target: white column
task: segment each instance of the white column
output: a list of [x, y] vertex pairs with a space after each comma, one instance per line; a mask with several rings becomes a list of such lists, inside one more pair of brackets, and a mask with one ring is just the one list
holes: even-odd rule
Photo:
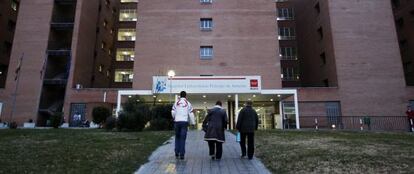
[[296, 123], [296, 128], [299, 129], [300, 129], [299, 114], [298, 98], [298, 96], [297, 89], [294, 93], [294, 101], [295, 107]]
[[117, 101], [116, 116], [118, 118], [121, 107], [121, 98], [122, 96], [120, 92], [118, 90]]
[[281, 129], [284, 129], [284, 122], [282, 121], [284, 121], [283, 117], [284, 119], [284, 115], [282, 107], [282, 100], [280, 100], [279, 103], [279, 107], [280, 119]]
[[238, 113], [239, 107], [239, 101], [238, 94], [235, 94], [235, 115], [234, 119], [235, 117], [234, 123], [237, 123], [238, 116], [239, 112]]
[[107, 96], [107, 92], [105, 90], [103, 97], [103, 101], [105, 104]]

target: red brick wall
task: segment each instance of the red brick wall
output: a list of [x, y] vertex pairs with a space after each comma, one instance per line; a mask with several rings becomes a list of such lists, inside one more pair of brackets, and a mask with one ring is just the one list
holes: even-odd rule
[[[263, 88], [268, 89], [281, 88], [280, 71], [280, 61], [278, 56], [277, 27], [274, 1], [264, 0], [241, 0], [213, 1], [213, 5], [202, 5], [199, 1], [189, 0], [176, 1], [154, 0], [141, 0], [138, 5], [138, 13], [136, 50], [136, 59], [134, 65], [134, 76], [133, 89], [152, 89], [152, 76], [159, 75], [166, 75], [169, 69], [175, 70], [177, 76], [195, 76], [208, 74], [217, 76], [261, 75]], [[214, 58], [210, 60], [200, 60], [199, 50], [202, 45], [212, 45], [214, 49]], [[202, 17], [213, 17], [213, 30], [209, 32], [200, 31], [199, 22]]]

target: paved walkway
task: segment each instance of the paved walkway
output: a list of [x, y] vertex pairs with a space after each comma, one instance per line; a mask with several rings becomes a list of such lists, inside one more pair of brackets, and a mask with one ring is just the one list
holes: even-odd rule
[[235, 135], [234, 135], [226, 131], [226, 141], [223, 145], [223, 155], [221, 161], [215, 161], [211, 160], [208, 154], [208, 144], [203, 140], [204, 132], [200, 131], [189, 131], [187, 137], [185, 160], [176, 160], [174, 152], [174, 139], [173, 137], [155, 151], [153, 153], [149, 159], [149, 162], [140, 167], [136, 174], [204, 174], [215, 174], [219, 173], [224, 174], [268, 174], [270, 173], [262, 163], [256, 158], [249, 160], [247, 158], [241, 159], [240, 156], [241, 153], [239, 144], [235, 140]]

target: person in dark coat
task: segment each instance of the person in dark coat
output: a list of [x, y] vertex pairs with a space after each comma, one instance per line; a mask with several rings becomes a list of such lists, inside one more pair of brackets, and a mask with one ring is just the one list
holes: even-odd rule
[[412, 132], [412, 128], [411, 121], [413, 121], [414, 123], [414, 111], [412, 110], [410, 104], [408, 107], [407, 105], [407, 109], [406, 113], [409, 125], [409, 132]]
[[252, 107], [253, 102], [249, 101], [248, 101], [245, 106], [239, 113], [237, 121], [236, 128], [240, 133], [240, 143], [242, 155], [241, 156], [243, 159], [246, 155], [246, 136], [248, 141], [247, 145], [248, 149], [247, 150], [248, 159], [252, 160], [254, 153], [254, 131], [258, 129], [258, 116], [256, 112]]
[[209, 154], [213, 160], [220, 160], [222, 156], [222, 145], [225, 141], [225, 131], [227, 123], [227, 116], [226, 111], [222, 108], [222, 104], [221, 101], [217, 101], [215, 106], [211, 109], [209, 110], [207, 115], [204, 121], [203, 122], [203, 129], [205, 132], [204, 140], [208, 142], [209, 150]]

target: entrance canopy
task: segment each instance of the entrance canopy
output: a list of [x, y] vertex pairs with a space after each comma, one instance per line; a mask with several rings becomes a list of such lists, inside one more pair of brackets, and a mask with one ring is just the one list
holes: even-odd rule
[[239, 102], [252, 101], [254, 102], [259, 101], [263, 102], [264, 101], [272, 102], [283, 101], [288, 98], [294, 102], [296, 119], [296, 128], [300, 129], [299, 120], [297, 89], [261, 89], [261, 76], [213, 76], [209, 77], [193, 76], [186, 76], [169, 78], [165, 76], [155, 76], [153, 79], [153, 90], [118, 90], [116, 116], [121, 110], [122, 97], [129, 97], [137, 95], [143, 98], [147, 101], [155, 101], [159, 103], [170, 103], [174, 102], [181, 91], [186, 91], [188, 95], [187, 97], [192, 103], [194, 107], [212, 107], [217, 100], [226, 101], [231, 101], [235, 102], [236, 117], [239, 110]]

